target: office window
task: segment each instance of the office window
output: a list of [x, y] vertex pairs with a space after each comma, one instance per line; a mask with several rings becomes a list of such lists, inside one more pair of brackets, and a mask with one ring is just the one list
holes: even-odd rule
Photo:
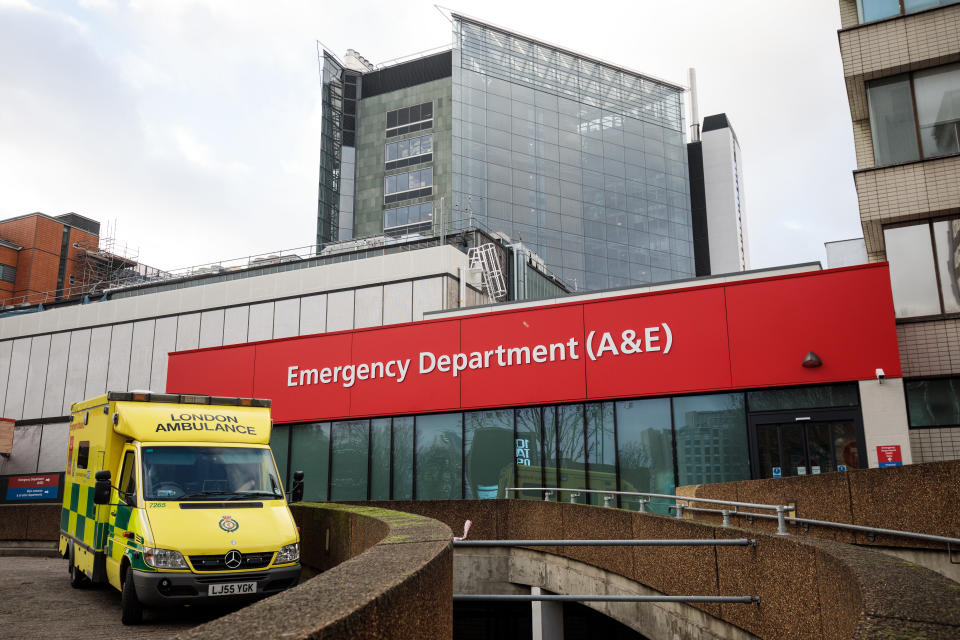
[[391, 418], [380, 418], [371, 420], [370, 435], [371, 446], [370, 455], [370, 500], [385, 500], [390, 499], [391, 449]]
[[[960, 136], [957, 131], [960, 120], [960, 64], [952, 64], [910, 74], [904, 74], [868, 83], [867, 90], [871, 128], [876, 162], [879, 166], [960, 153]], [[917, 140], [918, 129], [921, 136]]]
[[384, 230], [418, 230], [421, 225], [427, 228], [432, 225], [433, 215], [433, 202], [429, 201], [421, 203], [407, 206], [388, 209], [384, 211]]
[[433, 167], [384, 177], [384, 203], [389, 204], [398, 201], [431, 195], [433, 182]]
[[393, 483], [392, 496], [393, 500], [409, 500], [413, 498], [414, 432], [414, 417], [398, 417], [393, 419], [392, 447], [393, 461], [392, 479]]
[[[616, 441], [614, 431], [614, 404], [610, 402], [586, 404], [585, 408], [587, 449], [589, 468], [588, 477], [590, 490], [617, 490], [616, 463]], [[589, 494], [589, 503], [596, 505], [604, 505], [603, 494]]]
[[[701, 484], [706, 482], [746, 480], [750, 478], [749, 450], [747, 436], [746, 416], [743, 393], [677, 397], [673, 399], [673, 417], [678, 451], [693, 451], [693, 456], [679, 455], [677, 460], [679, 485]], [[706, 443], [715, 439], [723, 444], [725, 453], [716, 461], [710, 448], [709, 457]], [[717, 472], [708, 478], [702, 464], [708, 457], [719, 465]]]
[[385, 148], [385, 169], [390, 170], [432, 161], [432, 134], [386, 143]]
[[956, 377], [924, 380], [910, 380], [904, 381], [904, 386], [907, 403], [908, 421], [910, 428], [940, 427], [960, 425], [960, 378]]
[[442, 499], [462, 499], [462, 456], [463, 434], [461, 413], [422, 415], [416, 418], [416, 496], [419, 500]]
[[487, 499], [511, 497], [503, 489], [513, 486], [513, 476], [514, 454], [520, 456], [514, 445], [514, 411], [511, 409], [474, 412], [465, 414], [464, 443], [464, 455], [465, 465], [464, 476], [465, 498], [470, 499]]
[[292, 439], [290, 467], [295, 470], [301, 470], [305, 471], [304, 486], [304, 501], [326, 501], [328, 496], [330, 443], [330, 423], [311, 423], [292, 427], [290, 435]]
[[290, 427], [286, 425], [274, 425], [271, 430], [270, 440], [269, 444], [277, 467], [278, 473], [286, 491], [290, 491], [292, 485], [289, 481], [290, 477], [288, 473], [289, 466], [288, 459], [290, 432]]
[[433, 102], [429, 102], [386, 112], [386, 134], [387, 138], [430, 128], [433, 126]]
[[369, 421], [365, 420], [332, 422], [332, 449], [331, 500], [342, 500], [346, 501], [367, 499], [367, 472], [369, 445]]
[[859, 21], [861, 24], [895, 16], [908, 14], [923, 10], [954, 3], [957, 0], [858, 0], [857, 4]]
[[[617, 422], [617, 451], [620, 473], [620, 490], [627, 491], [673, 494], [675, 489], [674, 478], [673, 441], [669, 397], [616, 402]], [[636, 510], [639, 506], [637, 497], [623, 496], [620, 501], [624, 509]], [[649, 504], [664, 514], [666, 505], [663, 501], [656, 501]]]
[[960, 220], [955, 219], [884, 229], [887, 259], [890, 264], [891, 283], [896, 316], [901, 318], [934, 315], [960, 312], [960, 272], [957, 268], [956, 250], [960, 239]]

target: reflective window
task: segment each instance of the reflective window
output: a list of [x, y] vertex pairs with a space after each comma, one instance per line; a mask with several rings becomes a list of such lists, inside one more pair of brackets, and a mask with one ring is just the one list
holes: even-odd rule
[[857, 406], [859, 403], [857, 390], [854, 384], [840, 384], [836, 385], [821, 385], [795, 388], [791, 389], [771, 389], [748, 392], [747, 397], [750, 411], [785, 411], [799, 409]]
[[503, 489], [513, 486], [514, 478], [513, 470], [515, 455], [518, 459], [529, 454], [514, 443], [514, 411], [511, 409], [501, 410], [473, 412], [465, 414], [464, 433], [464, 454], [465, 468], [464, 485], [466, 493], [465, 497], [469, 499], [487, 499], [508, 497]]
[[960, 312], [960, 220], [956, 219], [945, 221], [933, 222], [933, 232], [943, 309], [945, 313], [955, 313]]
[[[616, 409], [620, 490], [652, 493], [673, 494], [675, 489], [674, 481], [673, 440], [670, 411], [670, 400], [665, 398], [616, 402]], [[635, 510], [639, 507], [636, 497], [623, 496], [620, 503], [624, 508]], [[664, 501], [655, 501], [647, 505], [667, 514]]]
[[418, 416], [416, 420], [416, 499], [426, 500], [433, 499], [462, 499], [462, 459], [463, 451], [462, 414], [458, 413]]
[[960, 65], [950, 65], [914, 73], [914, 89], [923, 155], [929, 157], [959, 153], [957, 124], [960, 120]]
[[391, 453], [391, 418], [378, 418], [370, 421], [370, 500], [385, 500], [390, 499]]
[[433, 104], [430, 102], [387, 112], [386, 117], [386, 137], [391, 137], [430, 128], [433, 126]]
[[399, 227], [408, 227], [411, 225], [422, 225], [428, 227], [432, 225], [433, 215], [433, 202], [430, 201], [398, 208], [387, 209], [384, 213], [384, 230], [387, 230]]
[[285, 490], [289, 491], [288, 458], [290, 431], [290, 427], [285, 425], [274, 425], [271, 430], [270, 445], [276, 464], [280, 478], [284, 485]]
[[332, 460], [331, 483], [331, 500], [367, 500], [367, 471], [369, 440], [369, 422], [365, 420], [332, 423]]
[[[616, 441], [614, 431], [614, 406], [612, 402], [587, 404], [585, 408], [589, 489], [617, 491], [616, 462]], [[603, 495], [590, 493], [589, 502], [596, 505], [604, 505]]]
[[[558, 406], [554, 411], [558, 444], [558, 487], [564, 488], [581, 489], [587, 488], [585, 472], [586, 453], [585, 449], [583, 413], [583, 404]], [[563, 492], [558, 498], [563, 501], [570, 501], [573, 492]], [[582, 493], [574, 499], [577, 503], [587, 503], [587, 494]]]
[[941, 310], [929, 224], [883, 229], [886, 248], [886, 256], [890, 266], [890, 274], [896, 317], [904, 317], [934, 315], [939, 314]]
[[750, 479], [750, 470], [745, 408], [743, 394], [714, 394], [710, 395], [678, 397], [673, 399], [673, 413], [676, 438], [678, 478], [680, 485], [702, 484]]
[[433, 174], [433, 167], [428, 167], [423, 169], [388, 176], [384, 177], [384, 198], [385, 204], [432, 194]]
[[389, 170], [432, 161], [432, 134], [426, 135], [388, 143], [385, 146], [385, 169]]
[[409, 500], [413, 498], [414, 448], [414, 417], [398, 417], [392, 419], [393, 433], [392, 449], [393, 455], [393, 468], [392, 472], [393, 484], [393, 500]]
[[857, 0], [859, 22], [864, 23], [914, 12], [954, 3], [957, 0]]
[[[544, 484], [544, 459], [552, 460], [553, 456], [544, 457], [545, 442], [543, 436], [543, 413], [540, 407], [516, 410], [516, 436], [514, 449], [516, 472], [516, 487], [535, 487], [554, 486], [550, 484]], [[542, 499], [541, 491], [516, 493], [509, 497], [518, 497], [524, 499]], [[555, 452], [555, 441], [552, 446]], [[556, 482], [554, 478], [548, 482]]]
[[330, 441], [330, 423], [310, 423], [291, 427], [291, 450], [290, 467], [294, 470], [305, 470], [304, 487], [304, 501], [326, 501], [328, 496]]
[[945, 378], [924, 380], [908, 380], [903, 382], [906, 396], [909, 424], [910, 428], [954, 426], [960, 425], [960, 377]]

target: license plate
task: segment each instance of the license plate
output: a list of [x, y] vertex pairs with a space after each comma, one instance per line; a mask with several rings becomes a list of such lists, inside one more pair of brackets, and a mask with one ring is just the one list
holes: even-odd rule
[[208, 596], [236, 595], [256, 593], [256, 582], [242, 582], [240, 583], [230, 583], [214, 584], [208, 585]]

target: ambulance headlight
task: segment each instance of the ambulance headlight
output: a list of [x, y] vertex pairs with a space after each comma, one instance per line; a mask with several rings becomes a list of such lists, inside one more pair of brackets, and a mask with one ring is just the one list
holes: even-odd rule
[[299, 560], [299, 542], [282, 547], [277, 554], [274, 563], [277, 564], [282, 564], [296, 562]]
[[159, 569], [188, 569], [187, 563], [180, 552], [171, 550], [147, 547], [143, 547], [143, 558], [147, 565]]

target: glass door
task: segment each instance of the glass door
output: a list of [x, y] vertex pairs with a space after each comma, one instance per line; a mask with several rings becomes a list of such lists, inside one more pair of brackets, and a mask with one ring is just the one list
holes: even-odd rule
[[753, 478], [770, 478], [817, 474], [860, 467], [861, 454], [863, 450], [862, 429], [858, 413], [852, 411], [832, 411], [819, 413], [754, 415], [750, 420]]

